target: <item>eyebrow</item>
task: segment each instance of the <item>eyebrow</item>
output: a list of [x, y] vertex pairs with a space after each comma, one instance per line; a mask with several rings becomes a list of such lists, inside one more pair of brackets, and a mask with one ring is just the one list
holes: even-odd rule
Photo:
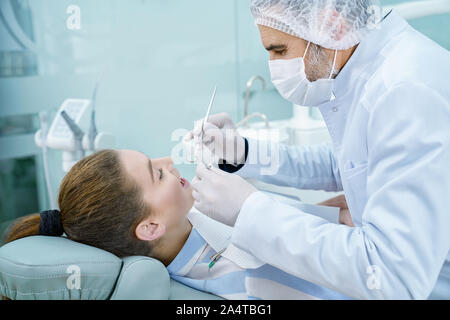
[[278, 49], [282, 49], [286, 48], [286, 45], [281, 44], [275, 45], [276, 44], [272, 44], [269, 46], [264, 48], [268, 51], [270, 51]]
[[150, 159], [148, 159], [148, 168], [151, 175], [152, 181], [154, 184], [154, 180], [153, 171], [152, 164]]

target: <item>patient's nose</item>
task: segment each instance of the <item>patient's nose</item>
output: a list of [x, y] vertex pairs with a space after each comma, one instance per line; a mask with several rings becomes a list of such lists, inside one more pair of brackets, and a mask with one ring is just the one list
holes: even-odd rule
[[153, 160], [154, 162], [159, 164], [159, 165], [167, 168], [169, 165], [173, 165], [173, 161], [171, 157], [164, 157], [162, 158], [158, 158]]
[[180, 173], [178, 171], [174, 166], [173, 159], [171, 157], [167, 157], [165, 158], [164, 159], [164, 164], [167, 170], [173, 174], [177, 177], [179, 178], [180, 177]]
[[173, 168], [173, 159], [170, 157], [166, 157], [162, 159], [163, 161], [164, 166], [169, 170]]

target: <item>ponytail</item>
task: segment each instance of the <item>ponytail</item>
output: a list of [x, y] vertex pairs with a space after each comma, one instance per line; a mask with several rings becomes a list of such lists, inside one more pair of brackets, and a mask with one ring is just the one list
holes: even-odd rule
[[42, 216], [44, 220], [54, 218], [49, 225], [54, 227], [60, 224], [61, 228], [51, 228], [43, 222], [42, 234], [38, 231], [41, 223], [41, 214], [33, 214], [17, 219], [9, 228], [5, 238], [5, 244], [25, 237], [37, 235], [59, 235], [63, 229], [68, 239], [108, 251], [120, 258], [128, 256], [151, 256], [152, 246], [146, 241], [138, 239], [135, 234], [136, 225], [151, 214], [151, 208], [144, 202], [142, 192], [136, 182], [127, 175], [122, 166], [118, 153], [114, 150], [103, 150], [94, 153], [78, 161], [65, 176], [60, 185], [58, 196], [58, 206], [61, 212], [48, 216]]
[[13, 223], [9, 228], [6, 234], [4, 244], [26, 237], [40, 234], [39, 233], [39, 227], [41, 219], [40, 218], [40, 214], [30, 214], [32, 215], [25, 216], [17, 219]]
[[[40, 218], [40, 214], [33, 214], [19, 218], [13, 222], [14, 223], [10, 226], [5, 234], [3, 246], [4, 245], [15, 240], [16, 240], [30, 236], [37, 235], [39, 234], [39, 227], [41, 219]], [[4, 296], [0, 296], [0, 300], [10, 300], [9, 298]]]

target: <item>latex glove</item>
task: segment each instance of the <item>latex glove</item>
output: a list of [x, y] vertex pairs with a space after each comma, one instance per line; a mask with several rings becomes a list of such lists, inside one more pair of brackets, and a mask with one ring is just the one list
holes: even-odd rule
[[208, 216], [218, 221], [230, 226], [234, 226], [241, 208], [246, 199], [253, 193], [257, 191], [257, 189], [238, 175], [227, 173], [213, 166], [206, 167], [202, 162], [197, 166], [196, 175], [191, 183], [193, 191], [193, 196], [195, 200], [194, 205], [196, 209]]
[[353, 220], [352, 222], [351, 216], [346, 200], [345, 195], [339, 195], [339, 196], [329, 199], [317, 204], [320, 205], [331, 206], [340, 208], [339, 219], [339, 223], [347, 225], [351, 227], [354, 227]]
[[[217, 160], [218, 163], [220, 159], [224, 160], [229, 164], [239, 165], [245, 162], [245, 140], [237, 131], [236, 127], [231, 118], [227, 113], [221, 113], [217, 114], [209, 115], [208, 121], [203, 128], [203, 144], [207, 147]], [[203, 118], [196, 122], [193, 130], [186, 136], [186, 140], [193, 139], [197, 143], [201, 143]]]

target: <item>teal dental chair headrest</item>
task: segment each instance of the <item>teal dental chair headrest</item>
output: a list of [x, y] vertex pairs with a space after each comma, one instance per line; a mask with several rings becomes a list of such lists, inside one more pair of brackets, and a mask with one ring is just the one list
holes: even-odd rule
[[15, 300], [31, 299], [50, 300], [84, 299], [88, 300], [97, 299], [103, 300], [110, 299], [122, 300], [135, 299], [216, 299], [219, 297], [198, 291], [171, 280], [165, 266], [157, 260], [149, 257], [135, 256], [122, 259], [106, 251], [76, 242], [63, 237], [31, 236], [8, 243], [0, 248], [0, 295]]

